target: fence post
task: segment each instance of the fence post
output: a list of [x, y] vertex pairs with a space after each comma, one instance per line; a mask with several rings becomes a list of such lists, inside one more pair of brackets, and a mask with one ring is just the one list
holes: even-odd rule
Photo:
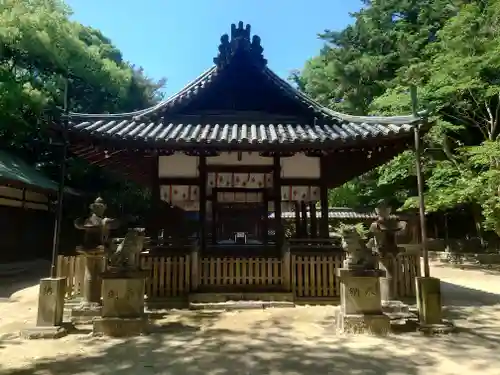
[[189, 292], [197, 290], [199, 286], [199, 242], [195, 241], [192, 248], [190, 260], [191, 262], [191, 290], [187, 291]]
[[283, 241], [282, 250], [282, 283], [286, 291], [291, 291], [291, 260], [290, 247], [288, 242], [286, 239]]

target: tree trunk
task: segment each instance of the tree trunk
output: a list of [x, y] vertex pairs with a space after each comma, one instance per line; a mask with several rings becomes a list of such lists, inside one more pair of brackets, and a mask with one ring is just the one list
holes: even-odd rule
[[478, 237], [480, 240], [481, 245], [484, 249], [485, 244], [484, 237], [483, 239], [482, 223], [482, 219], [481, 210], [479, 206], [475, 204], [474, 203], [471, 207], [472, 215], [476, 229]]

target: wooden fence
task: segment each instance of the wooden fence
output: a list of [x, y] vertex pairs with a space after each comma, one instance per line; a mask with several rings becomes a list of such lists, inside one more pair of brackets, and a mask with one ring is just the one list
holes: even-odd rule
[[306, 256], [292, 255], [292, 290], [295, 296], [299, 298], [304, 297], [308, 298], [317, 297], [324, 297], [337, 298], [340, 294], [339, 280], [335, 273], [335, 269], [342, 267], [343, 256], [339, 254], [334, 255], [328, 255]]
[[[85, 258], [82, 256], [67, 256], [59, 255], [57, 262], [57, 276], [66, 276], [66, 298], [72, 298], [80, 295], [82, 291], [83, 287], [84, 278], [85, 270]], [[102, 261], [101, 270], [104, 271], [105, 269], [105, 259], [103, 256]]]
[[395, 271], [393, 275], [394, 289], [396, 295], [402, 298], [416, 297], [416, 291], [415, 278], [421, 276], [420, 263], [420, 253], [415, 254], [400, 254], [396, 257], [395, 264]]
[[188, 293], [191, 289], [191, 264], [189, 255], [181, 255], [177, 256], [160, 257], [150, 256], [142, 256], [141, 263], [142, 268], [149, 271], [149, 276], [146, 280], [145, 288], [146, 294], [149, 299], [162, 299], [172, 297], [181, 297]]
[[282, 273], [282, 263], [281, 259], [275, 258], [232, 258], [218, 257], [214, 258], [202, 258], [200, 262], [200, 288], [213, 286], [218, 287], [254, 286], [258, 287], [283, 286]]
[[[234, 292], [240, 289], [266, 291], [270, 289], [292, 292], [296, 299], [328, 299], [333, 300], [339, 297], [340, 289], [335, 270], [342, 266], [343, 255], [338, 253], [327, 255], [298, 255], [289, 253], [282, 258], [244, 258], [210, 257], [197, 258], [196, 254], [169, 256], [158, 256], [142, 255], [141, 260], [142, 267], [150, 272], [146, 282], [146, 296], [152, 300], [186, 296], [189, 292], [208, 291], [212, 288]], [[420, 256], [416, 254], [399, 254], [396, 260], [394, 274], [394, 288], [399, 298], [415, 298], [415, 277], [420, 276]], [[59, 256], [57, 268], [58, 276], [67, 276], [67, 298], [78, 296], [81, 292], [84, 275], [84, 258], [80, 256]], [[105, 263], [103, 258], [103, 271]]]

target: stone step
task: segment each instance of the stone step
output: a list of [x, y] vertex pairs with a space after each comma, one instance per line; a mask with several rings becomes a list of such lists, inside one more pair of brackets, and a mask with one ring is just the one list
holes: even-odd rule
[[387, 314], [390, 313], [396, 313], [409, 314], [410, 310], [408, 305], [400, 301], [394, 300], [390, 301], [383, 301], [382, 304], [382, 311]]
[[286, 301], [249, 301], [245, 300], [243, 301], [237, 301], [215, 302], [200, 303], [194, 302], [189, 303], [189, 308], [193, 310], [219, 310], [223, 311], [236, 310], [259, 309], [274, 308], [292, 308], [296, 305], [292, 302]]
[[254, 301], [277, 302], [293, 302], [294, 298], [293, 293], [285, 292], [265, 292], [261, 293], [257, 292], [233, 293], [229, 292], [201, 292], [199, 293], [191, 293], [188, 298], [190, 303], [219, 303], [231, 301]]
[[411, 313], [398, 312], [395, 312], [391, 313], [385, 313], [386, 317], [387, 315], [391, 321], [405, 321], [409, 319], [416, 319], [417, 317], [416, 315]]

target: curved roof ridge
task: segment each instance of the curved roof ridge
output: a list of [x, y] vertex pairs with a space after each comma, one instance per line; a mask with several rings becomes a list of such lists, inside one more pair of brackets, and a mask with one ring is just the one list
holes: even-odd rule
[[378, 124], [393, 124], [397, 125], [404, 124], [411, 124], [418, 121], [428, 113], [425, 111], [421, 111], [417, 113], [417, 116], [413, 115], [387, 116], [362, 116], [345, 114], [340, 112], [334, 111], [326, 107], [323, 107], [324, 110], [332, 116], [334, 116], [350, 122], [359, 122], [371, 124], [375, 123]]
[[217, 69], [216, 66], [213, 66], [182, 88], [181, 90], [156, 104], [150, 107], [136, 111], [119, 113], [109, 114], [98, 114], [86, 113], [70, 112], [68, 117], [77, 118], [82, 118], [109, 119], [113, 118], [113, 119], [125, 117], [135, 117], [139, 118], [145, 115], [153, 113], [164, 107], [173, 101], [180, 96], [185, 92], [189, 90], [198, 84], [209, 76]]
[[[286, 90], [291, 95], [297, 97], [314, 110], [317, 111], [322, 112], [332, 118], [332, 115], [324, 113], [323, 109], [324, 107], [315, 101], [307, 95], [294, 87], [288, 82], [277, 75], [274, 71], [265, 66], [264, 71], [270, 78], [274, 80], [274, 82], [280, 85], [282, 89]], [[338, 120], [342, 120], [339, 117]]]
[[134, 115], [135, 119], [139, 119], [143, 116], [153, 113], [163, 108], [191, 89], [199, 84], [200, 82], [205, 80], [213, 74], [217, 70], [217, 66], [213, 66], [207, 70], [199, 76], [194, 80], [189, 83], [179, 91], [175, 94], [171, 95], [170, 97], [154, 106], [149, 108], [145, 110], [141, 113], [135, 116]]
[[427, 111], [421, 111], [417, 113], [417, 116], [410, 114], [411, 115], [389, 116], [362, 116], [346, 114], [332, 110], [322, 105], [306, 94], [296, 88], [288, 82], [280, 77], [270, 69], [266, 67], [266, 73], [269, 75], [275, 80], [280, 83], [283, 88], [287, 89], [292, 93], [315, 109], [330, 117], [333, 117], [338, 120], [350, 122], [373, 124], [394, 124], [398, 125], [403, 124], [410, 124], [420, 120], [428, 114]]

